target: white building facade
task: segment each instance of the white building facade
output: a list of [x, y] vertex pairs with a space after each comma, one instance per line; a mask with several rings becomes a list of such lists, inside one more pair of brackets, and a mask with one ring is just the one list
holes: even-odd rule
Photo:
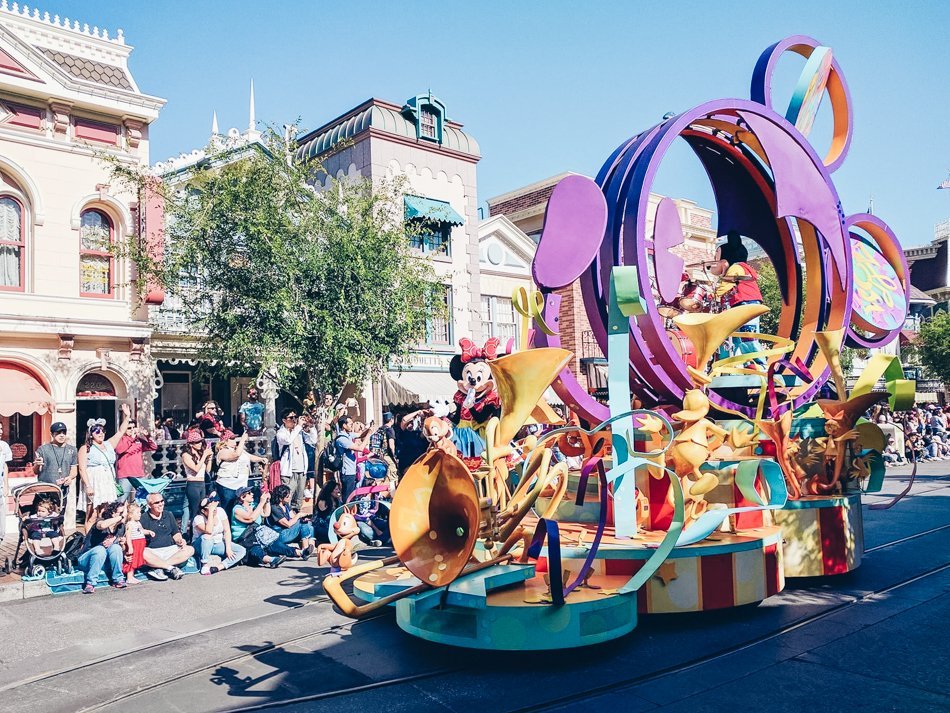
[[157, 290], [145, 295], [130, 294], [131, 266], [114, 257], [112, 245], [128, 236], [159, 228], [162, 207], [153, 199], [123, 193], [111, 179], [104, 157], [129, 166], [148, 163], [149, 129], [165, 101], [140, 91], [127, 65], [131, 51], [122, 34], [65, 21], [34, 9], [28, 12], [0, 1], [0, 419], [15, 456], [11, 469], [14, 476], [32, 460], [33, 450], [48, 439], [49, 424], [60, 420], [68, 425], [71, 441], [84, 436], [86, 419], [100, 416], [114, 429], [119, 402], [129, 402], [146, 417], [150, 415], [155, 376], [149, 356], [150, 329], [143, 300], [160, 303], [162, 296]]

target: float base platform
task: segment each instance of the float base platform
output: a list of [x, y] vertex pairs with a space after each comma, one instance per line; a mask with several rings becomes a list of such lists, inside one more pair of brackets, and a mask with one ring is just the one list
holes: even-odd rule
[[[782, 533], [777, 526], [764, 526], [735, 533], [716, 532], [699, 543], [674, 549], [667, 559], [637, 593], [638, 611], [646, 614], [677, 613], [714, 610], [756, 603], [784, 589]], [[659, 531], [643, 531], [634, 538], [617, 538], [608, 526], [592, 566], [596, 576], [622, 576], [625, 580], [638, 573], [666, 533]], [[587, 546], [576, 546], [582, 531], [587, 545], [593, 540], [593, 527], [572, 523], [560, 523], [562, 569], [571, 571], [572, 579], [582, 566], [588, 552]], [[546, 560], [543, 556], [539, 561], [539, 571], [546, 568]]]
[[[635, 628], [637, 621], [636, 596], [611, 593], [626, 582], [629, 577], [596, 575], [588, 583], [593, 586], [579, 587], [569, 594], [563, 606], [552, 606], [544, 573], [537, 573], [534, 564], [499, 565], [460, 578], [448, 586], [401, 599], [395, 603], [397, 623], [405, 631], [428, 641], [461, 647], [488, 650], [546, 650], [572, 648], [596, 644], [623, 636]], [[368, 603], [420, 583], [405, 567], [395, 566], [370, 572], [354, 580], [353, 595]]]
[[848, 573], [860, 565], [864, 547], [863, 519], [859, 492], [842, 496], [807, 496], [797, 500], [790, 500], [783, 509], [772, 511], [774, 522], [781, 527], [785, 542], [784, 553], [784, 569], [786, 577], [812, 577]]

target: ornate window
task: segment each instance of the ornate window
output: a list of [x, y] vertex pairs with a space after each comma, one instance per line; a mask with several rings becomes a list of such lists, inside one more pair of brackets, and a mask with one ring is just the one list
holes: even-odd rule
[[509, 297], [481, 295], [481, 314], [482, 330], [485, 337], [497, 337], [501, 340], [503, 345], [510, 339], [517, 339], [518, 328], [512, 301]]
[[24, 267], [25, 245], [24, 211], [19, 201], [9, 196], [1, 196], [0, 201], [0, 290], [13, 291], [22, 291], [24, 287]]
[[419, 112], [420, 134], [421, 137], [436, 141], [439, 140], [438, 132], [439, 126], [439, 115], [434, 111], [432, 105], [424, 105]]
[[447, 345], [452, 344], [452, 326], [451, 321], [452, 307], [451, 286], [444, 286], [443, 299], [444, 301], [437, 305], [438, 313], [428, 320], [426, 327], [426, 337], [429, 344]]
[[451, 240], [450, 235], [452, 227], [449, 223], [415, 219], [409, 222], [410, 242], [410, 247], [424, 254], [451, 256]]
[[111, 251], [114, 234], [112, 222], [101, 210], [90, 209], [81, 213], [80, 230], [80, 260], [81, 282], [80, 292], [82, 296], [113, 298], [114, 259]]

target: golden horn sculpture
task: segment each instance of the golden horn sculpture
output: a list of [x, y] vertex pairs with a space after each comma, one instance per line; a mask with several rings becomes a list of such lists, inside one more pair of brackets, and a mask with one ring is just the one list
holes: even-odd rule
[[458, 576], [470, 558], [477, 538], [480, 520], [479, 496], [468, 468], [457, 456], [438, 449], [431, 449], [407, 470], [393, 498], [390, 517], [390, 532], [394, 549], [401, 562], [422, 582], [435, 586], [447, 585]]
[[564, 349], [552, 347], [545, 347], [513, 353], [488, 362], [496, 384], [502, 406], [499, 427], [495, 433], [496, 445], [501, 446], [510, 442], [532, 414], [543, 394], [557, 376], [569, 363], [572, 353]]
[[686, 313], [674, 317], [673, 321], [686, 335], [695, 347], [697, 368], [688, 367], [689, 372], [702, 383], [709, 383], [709, 378], [705, 373], [706, 366], [716, 351], [732, 333], [747, 322], [768, 312], [769, 308], [764, 305], [749, 304], [736, 306], [717, 314], [711, 313]]
[[[390, 516], [390, 531], [396, 556], [359, 565], [338, 576], [329, 576], [323, 579], [324, 590], [344, 615], [358, 618], [405, 597], [436, 587], [448, 585], [463, 573], [470, 573], [506, 561], [511, 557], [501, 557], [474, 564], [470, 562], [480, 524], [479, 501], [474, 482], [467, 467], [457, 456], [433, 448], [407, 470], [393, 498]], [[342, 589], [342, 582], [397, 562], [405, 566], [422, 583], [365, 605], [356, 605]]]
[[840, 351], [843, 341], [844, 329], [820, 331], [815, 332], [815, 340], [828, 363], [837, 392], [837, 398], [843, 402], [847, 397], [846, 385], [840, 358]]

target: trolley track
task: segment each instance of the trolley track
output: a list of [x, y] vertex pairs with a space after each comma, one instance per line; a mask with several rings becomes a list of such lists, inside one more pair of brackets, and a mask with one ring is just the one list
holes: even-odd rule
[[[646, 674], [617, 681], [525, 708], [517, 709], [518, 713], [557, 708], [588, 697], [602, 695], [693, 669], [776, 638], [844, 610], [948, 569], [950, 563], [946, 563], [893, 584], [855, 596], [761, 636], [689, 661]], [[101, 710], [175, 684], [177, 681], [266, 654], [294, 644], [387, 617], [386, 611], [365, 619], [342, 622], [280, 641], [264, 645], [207, 663], [177, 674], [172, 679], [141, 686], [79, 710], [85, 713]], [[49, 681], [79, 673], [89, 669], [118, 663], [127, 658], [177, 644], [192, 637], [211, 633], [234, 626], [237, 622], [229, 622], [221, 625], [185, 633], [143, 646], [118, 652], [73, 666], [46, 673], [0, 687], [0, 693], [19, 689], [41, 681], [45, 684]], [[253, 711], [356, 695], [381, 688], [410, 684], [422, 680], [465, 671], [465, 666], [440, 668], [312, 694], [234, 708], [238, 711]], [[949, 523], [874, 546], [864, 551], [866, 555], [949, 529]], [[241, 621], [259, 621], [316, 604], [329, 603], [329, 597], [322, 595], [303, 603]]]
[[534, 705], [513, 709], [508, 713], [534, 713], [540, 711], [555, 710], [577, 702], [619, 691], [670, 676], [692, 670], [780, 637], [808, 625], [819, 621], [857, 605], [863, 603], [950, 569], [950, 563], [945, 563], [909, 578], [840, 603], [815, 614], [805, 617], [771, 632], [742, 643], [731, 646], [677, 665], [668, 667], [646, 674], [631, 677], [576, 692]]
[[[696, 668], [777, 638], [857, 605], [939, 573], [950, 568], [950, 563], [946, 563], [872, 591], [859, 594], [755, 638], [670, 667], [639, 676], [625, 679], [526, 708], [516, 709], [517, 713], [557, 708], [591, 696], [596, 696], [648, 682]], [[411, 684], [418, 681], [465, 671], [465, 666], [436, 668], [435, 669], [302, 696], [291, 697], [233, 708], [234, 711], [258, 711], [352, 696], [370, 692], [378, 689]], [[139, 689], [95, 706], [83, 709], [81, 713], [93, 713], [154, 690], [172, 685], [184, 679], [227, 664], [245, 660], [324, 633], [320, 631], [302, 635], [278, 644], [274, 644], [189, 671], [168, 680]], [[945, 524], [887, 542], [865, 550], [866, 554], [902, 544], [949, 529], [950, 524]], [[368, 622], [387, 615], [381, 614], [358, 621]], [[348, 625], [344, 623], [327, 629], [328, 632]]]

